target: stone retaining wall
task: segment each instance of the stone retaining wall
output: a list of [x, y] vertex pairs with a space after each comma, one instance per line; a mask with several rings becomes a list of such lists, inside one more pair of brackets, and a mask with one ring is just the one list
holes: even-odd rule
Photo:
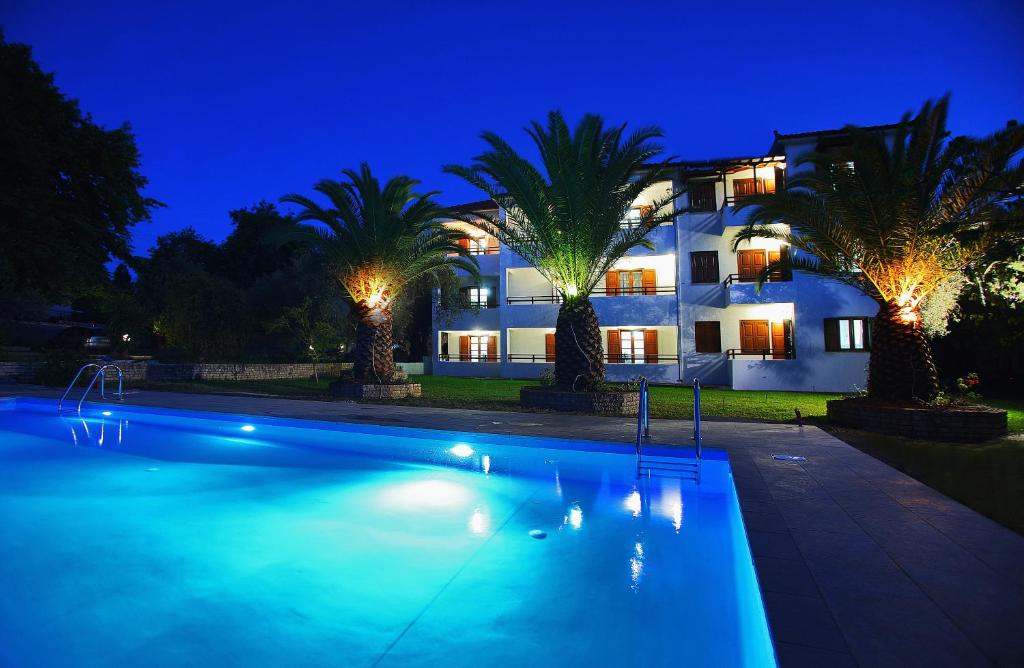
[[639, 409], [639, 392], [575, 392], [551, 390], [537, 387], [523, 387], [520, 391], [520, 403], [522, 407], [561, 411], [636, 416]]
[[11, 383], [24, 382], [29, 383], [33, 381], [38, 370], [43, 366], [43, 362], [29, 361], [27, 362], [0, 362], [0, 382], [7, 383]]
[[330, 391], [332, 395], [346, 398], [359, 399], [399, 399], [409, 397], [420, 397], [422, 393], [421, 385], [416, 383], [394, 384], [362, 384], [343, 382], [335, 382], [330, 385]]
[[924, 408], [889, 406], [857, 399], [827, 401], [827, 413], [830, 421], [841, 426], [923, 440], [970, 443], [987, 441], [1007, 435], [1007, 411], [982, 406], [934, 408]]

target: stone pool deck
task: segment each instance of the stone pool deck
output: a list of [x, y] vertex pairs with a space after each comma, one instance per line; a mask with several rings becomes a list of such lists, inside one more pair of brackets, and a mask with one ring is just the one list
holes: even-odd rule
[[[814, 427], [739, 422], [705, 421], [704, 446], [728, 450], [778, 656], [783, 666], [959, 666], [1024, 665], [1024, 538]], [[492, 433], [531, 435], [620, 442], [631, 453], [636, 421], [630, 419], [567, 415], [442, 409], [237, 396], [199, 395], [142, 391], [129, 394], [125, 403], [173, 408]], [[689, 445], [693, 423], [678, 420], [653, 420], [651, 426], [654, 443]], [[0, 385], [0, 396], [58, 396], [54, 391]], [[776, 461], [773, 453], [803, 455], [805, 462]]]

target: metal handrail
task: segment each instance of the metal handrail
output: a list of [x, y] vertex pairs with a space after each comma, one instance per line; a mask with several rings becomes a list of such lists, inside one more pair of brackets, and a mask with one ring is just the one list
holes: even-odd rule
[[94, 367], [98, 370], [93, 376], [83, 393], [77, 405], [76, 411], [81, 413], [81, 407], [98, 378], [101, 382], [101, 398], [105, 398], [105, 375], [107, 369], [112, 368], [116, 370], [118, 375], [118, 382], [117, 397], [119, 401], [123, 401], [123, 371], [119, 366], [112, 364], [106, 364], [102, 365], [95, 363], [88, 363], [80, 368], [58, 401], [58, 414], [62, 411], [63, 402], [73, 388], [84, 371], [90, 368]]
[[694, 431], [695, 455], [698, 462], [702, 459], [702, 435], [701, 412], [700, 387], [700, 383], [698, 378], [694, 378], [693, 384], [694, 398], [693, 419]]
[[58, 401], [58, 414], [62, 409], [62, 404], [81, 376], [84, 371], [89, 368], [94, 367], [101, 369], [101, 365], [94, 363], [88, 363], [80, 368], [72, 380], [69, 384], [61, 397]]
[[636, 446], [636, 452], [639, 458], [641, 454], [642, 442], [650, 440], [649, 417], [649, 388], [647, 378], [641, 377], [639, 383], [639, 398], [637, 422]]

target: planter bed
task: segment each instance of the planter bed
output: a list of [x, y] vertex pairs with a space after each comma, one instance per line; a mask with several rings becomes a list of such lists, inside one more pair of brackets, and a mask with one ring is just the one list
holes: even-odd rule
[[973, 405], [936, 407], [923, 407], [909, 404], [903, 405], [862, 398], [827, 401], [827, 414], [830, 422], [845, 427], [921, 440], [972, 443], [987, 441], [1007, 435], [1007, 414], [1005, 410]]
[[523, 408], [543, 409], [560, 411], [636, 416], [639, 405], [639, 392], [633, 391], [577, 392], [539, 387], [522, 387], [520, 391], [520, 403]]
[[357, 399], [400, 399], [408, 397], [420, 397], [422, 392], [421, 385], [417, 383], [385, 384], [363, 384], [338, 381], [331, 384], [329, 390], [331, 395], [338, 397]]

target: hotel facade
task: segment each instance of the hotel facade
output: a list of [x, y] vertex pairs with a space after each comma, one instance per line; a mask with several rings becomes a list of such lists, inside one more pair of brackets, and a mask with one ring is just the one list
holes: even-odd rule
[[[673, 222], [653, 229], [648, 236], [655, 249], [638, 248], [619, 260], [591, 296], [602, 330], [607, 379], [617, 381], [642, 376], [659, 383], [700, 383], [746, 390], [849, 391], [865, 387], [871, 321], [877, 310], [876, 302], [844, 283], [799, 271], [775, 275], [758, 290], [754, 279], [772, 260], [785, 256], [789, 249], [770, 239], [752, 240], [733, 250], [733, 239], [747, 222], [747, 212], [736, 211], [735, 203], [752, 194], [777, 192], [798, 168], [794, 162], [805, 153], [843, 145], [842, 130], [776, 135], [767, 155], [674, 163], [671, 179], [654, 185], [641, 195], [624, 225], [634, 224], [643, 208], [684, 187]], [[544, 277], [510, 249], [468, 224], [452, 221], [451, 225], [465, 230], [465, 244], [480, 263], [480, 279], [460, 276], [462, 298], [470, 306], [453, 316], [434, 313], [432, 374], [476, 377], [537, 378], [554, 364], [554, 332], [560, 297]], [[503, 215], [491, 201], [458, 206], [463, 213]]]

